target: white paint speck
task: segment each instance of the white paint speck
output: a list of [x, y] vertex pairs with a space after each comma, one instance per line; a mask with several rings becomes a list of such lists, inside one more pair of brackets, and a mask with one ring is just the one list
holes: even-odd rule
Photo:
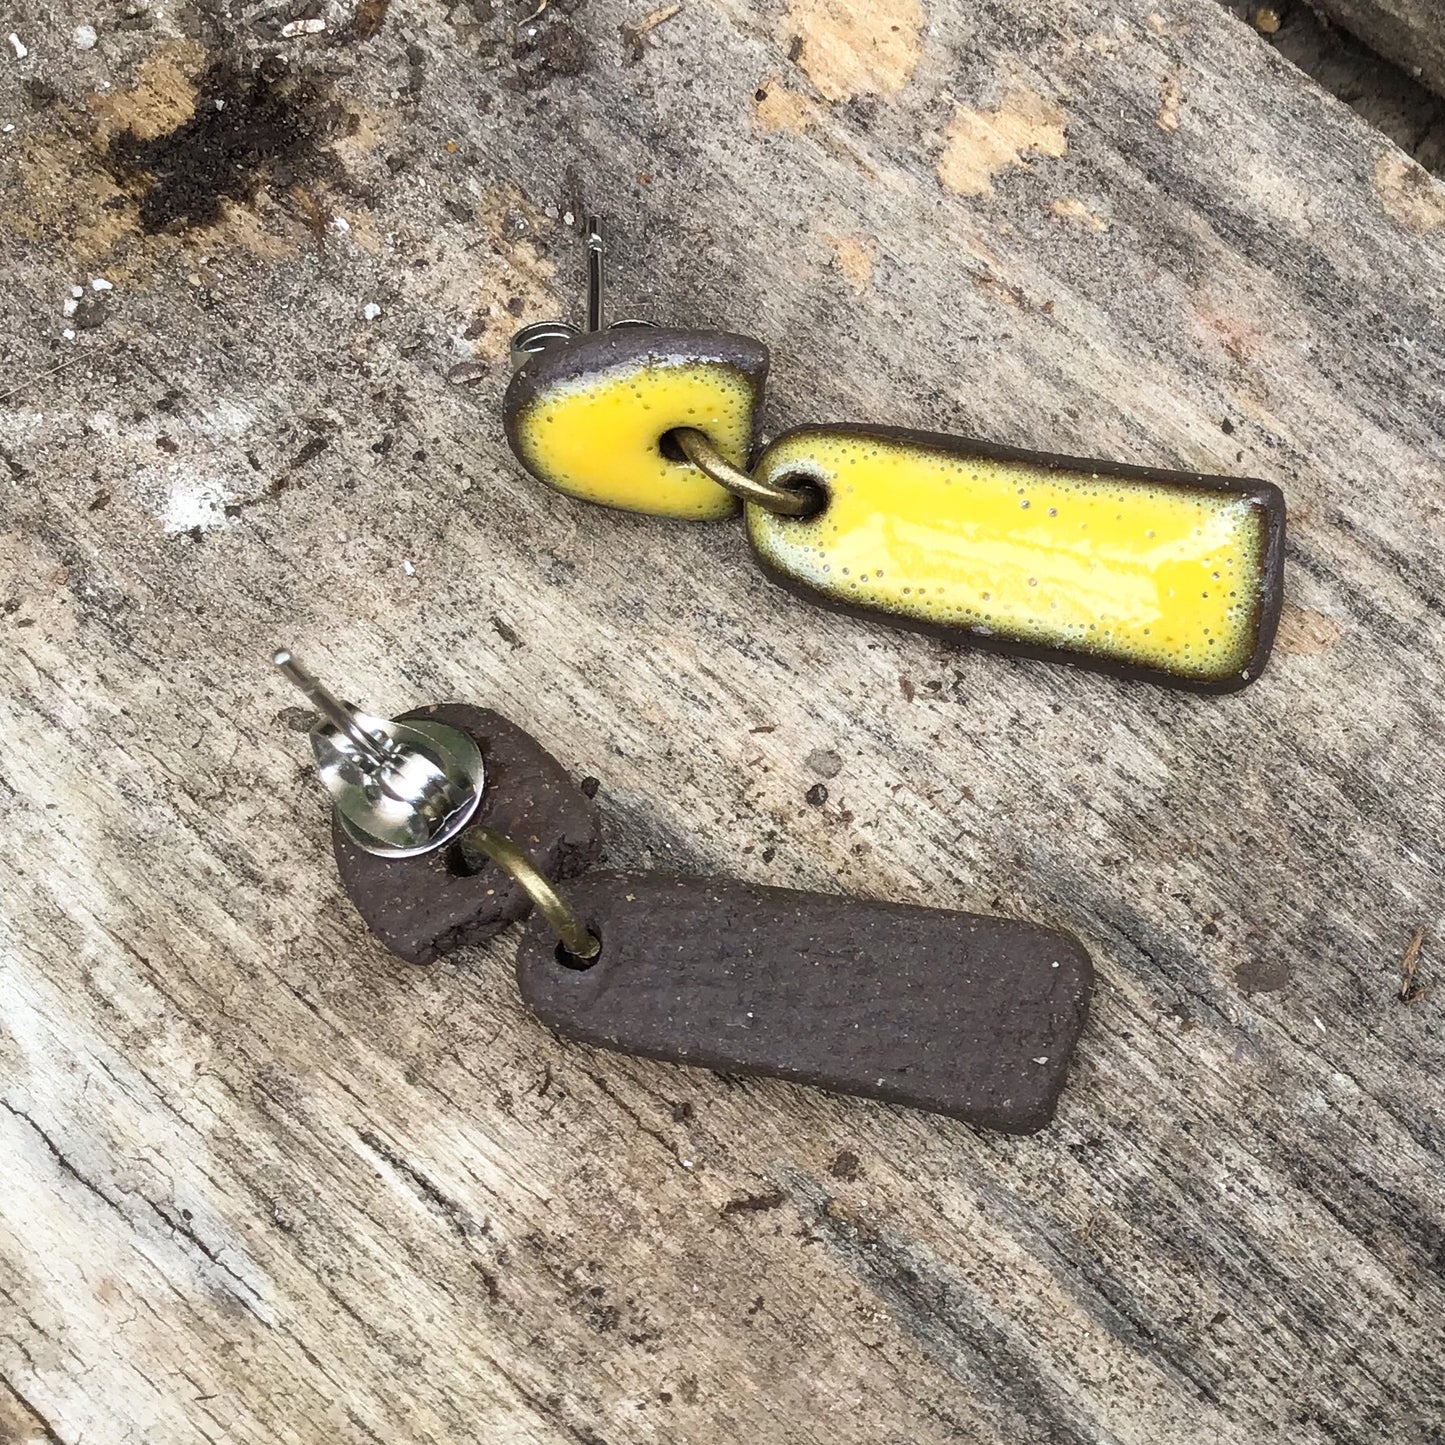
[[69, 317], [74, 315], [78, 307], [78, 303], [74, 297], [65, 299], [62, 309], [64, 316]]
[[73, 42], [76, 48], [82, 50], [89, 50], [94, 48], [98, 41], [98, 35], [95, 28], [87, 24], [82, 24], [75, 27], [73, 34]]
[[690, 1171], [694, 1166], [694, 1161], [689, 1159], [680, 1159], [679, 1162], [682, 1168]]
[[363, 315], [366, 321], [370, 322], [378, 319], [381, 315], [381, 308], [376, 302], [368, 302], [363, 309]]
[[563, 218], [564, 224], [570, 227], [574, 224], [575, 216], [570, 210], [564, 213]]
[[1058, 969], [1060, 965], [1059, 961], [1052, 961], [1051, 964], [1051, 968]]
[[351, 228], [348, 221], [343, 217], [338, 215], [332, 217], [329, 223], [329, 228], [332, 230], [342, 234], [348, 233]]
[[1039, 1056], [1034, 1058], [1034, 1063], [1042, 1065], [1047, 1064], [1049, 1060], [1049, 1056]]
[[207, 477], [183, 476], [176, 479], [171, 485], [162, 514], [163, 529], [168, 533], [186, 532], [198, 527], [204, 530], [211, 530], [225, 524], [225, 507], [230, 498], [221, 481]]
[[93, 290], [100, 292], [109, 291], [113, 290], [113, 283], [103, 277], [97, 277], [92, 279], [90, 284]]
[[403, 561], [402, 567], [404, 572], [407, 576], [411, 576], [415, 575], [415, 568], [413, 563], [408, 559]]
[[9, 133], [13, 132], [15, 128], [13, 123], [8, 123], [1, 127], [0, 128], [5, 133]]
[[28, 49], [23, 43], [15, 32], [11, 31], [8, 36], [8, 40], [14, 51], [17, 60], [22, 60], [27, 57], [29, 53]]
[[1325, 1025], [1317, 1017], [1313, 1017], [1313, 1021], [1316, 1027], [1322, 1032], [1327, 1032]]
[[75, 339], [76, 333], [73, 328], [65, 328], [62, 332], [62, 339], [71, 340]]
[[71, 288], [71, 297], [77, 300], [82, 298], [84, 294], [84, 288], [78, 285]]
[[326, 30], [326, 23], [324, 19], [316, 18], [290, 21], [282, 27], [280, 33], [283, 38], [293, 38], [304, 35], [310, 35], [322, 33]]

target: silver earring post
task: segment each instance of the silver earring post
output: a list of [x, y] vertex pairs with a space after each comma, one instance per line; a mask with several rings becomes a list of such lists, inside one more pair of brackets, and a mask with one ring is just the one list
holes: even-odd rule
[[587, 263], [587, 282], [585, 331], [568, 322], [560, 320], [532, 323], [518, 330], [512, 337], [510, 348], [511, 362], [514, 369], [520, 368], [533, 356], [560, 346], [567, 345], [586, 335], [621, 327], [650, 326], [652, 322], [628, 318], [605, 324], [606, 243], [603, 219], [596, 215], [587, 215], [584, 226], [584, 239]]
[[481, 800], [485, 774], [481, 750], [473, 738], [459, 728], [427, 718], [391, 720], [367, 714], [340, 700], [286, 649], [275, 652], [272, 663], [309, 699], [323, 718], [311, 731], [310, 738], [322, 784], [332, 798], [340, 828], [361, 850], [380, 856], [403, 859], [432, 851], [455, 839], [471, 820]]
[[605, 270], [605, 244], [601, 217], [593, 215], [586, 219], [586, 246], [588, 265], [587, 332], [595, 332], [603, 330]]

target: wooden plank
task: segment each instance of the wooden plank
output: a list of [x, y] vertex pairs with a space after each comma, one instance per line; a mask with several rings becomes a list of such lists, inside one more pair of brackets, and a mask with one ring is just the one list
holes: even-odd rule
[[[22, 6], [3, 111], [0, 607], [0, 928], [0, 1396], [20, 1438], [98, 1441], [813, 1441], [1428, 1442], [1439, 1428], [1445, 1075], [1439, 1008], [1445, 556], [1445, 193], [1211, 3], [1177, 0], [701, 4], [662, 14], [619, 0], [517, 13], [396, 3], [384, 16], [281, 42], [278, 17], [220, 33], [206, 11], [149, 11], [76, 51], [67, 20]], [[264, 661], [283, 642], [378, 709], [458, 697], [503, 711], [600, 788], [609, 862], [1002, 913], [1077, 932], [1098, 964], [1098, 1002], [1056, 1125], [1026, 1141], [780, 1083], [705, 1076], [554, 1042], [517, 1000], [511, 937], [427, 970], [400, 965], [364, 935], [339, 886], [296, 712]], [[498, 409], [514, 325], [578, 307], [575, 218], [589, 201], [613, 215], [618, 310], [751, 332], [775, 348], [768, 427], [846, 419], [974, 433], [1005, 444], [1279, 482], [1292, 503], [1286, 623], [1272, 670], [1234, 699], [1203, 699], [967, 652], [809, 609], [758, 578], [740, 531], [609, 515], [545, 492], [503, 450]], [[818, 797], [817, 753], [842, 762]], [[1401, 965], [1424, 928], [1406, 1003]]]
[[1445, 7], [1437, 0], [1307, 0], [1310, 5], [1328, 19], [1343, 26], [1414, 77], [1441, 94], [1445, 94]]

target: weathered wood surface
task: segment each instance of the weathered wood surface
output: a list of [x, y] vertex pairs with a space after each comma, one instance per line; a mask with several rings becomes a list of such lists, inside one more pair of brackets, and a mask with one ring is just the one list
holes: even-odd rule
[[1312, 7], [1329, 19], [1343, 26], [1404, 69], [1409, 74], [1438, 92], [1445, 94], [1445, 4], [1440, 0], [1308, 0]]
[[[0, 1435], [54, 1441], [800, 1441], [1439, 1442], [1442, 1400], [1445, 1102], [1441, 1015], [1445, 537], [1445, 191], [1204, 0], [704, 3], [666, 11], [596, 0], [536, 14], [378, 3], [310, 38], [277, 40], [284, 13], [169, 6], [113, 22], [24, 4], [7, 22], [29, 54], [3, 60], [3, 618]], [[1099, 1001], [1056, 1126], [1022, 1141], [889, 1107], [615, 1057], [553, 1042], [517, 1002], [511, 937], [427, 971], [399, 965], [366, 937], [340, 890], [295, 708], [264, 659], [282, 641], [379, 709], [456, 696], [503, 710], [600, 787], [611, 861], [1011, 913], [1081, 934], [1100, 967]], [[576, 308], [575, 216], [585, 200], [614, 216], [626, 310], [753, 331], [776, 348], [769, 426], [848, 418], [972, 432], [1009, 443], [1279, 481], [1293, 501], [1288, 620], [1273, 669], [1240, 697], [1207, 700], [943, 647], [808, 608], [759, 581], [739, 531], [611, 516], [543, 492], [504, 453], [497, 410], [514, 319]], [[842, 762], [820, 807], [806, 803], [820, 749]], [[282, 51], [290, 74], [252, 85], [258, 60]], [[487, 369], [472, 390], [446, 374], [474, 357]]]

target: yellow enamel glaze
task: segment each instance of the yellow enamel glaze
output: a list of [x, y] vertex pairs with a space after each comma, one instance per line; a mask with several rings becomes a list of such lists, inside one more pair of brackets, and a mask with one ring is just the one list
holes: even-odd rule
[[756, 394], [754, 383], [741, 371], [723, 362], [651, 357], [642, 362], [615, 366], [542, 389], [520, 412], [514, 426], [519, 453], [527, 468], [547, 483], [578, 498], [631, 511], [689, 519], [716, 519], [735, 511], [735, 499], [688, 462], [668, 459], [659, 448], [660, 439], [672, 429], [685, 426], [704, 431], [733, 464], [746, 465], [752, 440]]
[[858, 432], [811, 429], [778, 440], [763, 457], [757, 473], [772, 482], [813, 478], [827, 491], [826, 507], [811, 519], [788, 519], [749, 505], [746, 520], [755, 550], [773, 569], [839, 603], [1030, 645], [1057, 648], [1205, 682], [1239, 675], [1251, 658], [1262, 605], [1261, 586], [1266, 546], [1266, 515], [1258, 502], [1238, 492], [1072, 471], [956, 453]]

